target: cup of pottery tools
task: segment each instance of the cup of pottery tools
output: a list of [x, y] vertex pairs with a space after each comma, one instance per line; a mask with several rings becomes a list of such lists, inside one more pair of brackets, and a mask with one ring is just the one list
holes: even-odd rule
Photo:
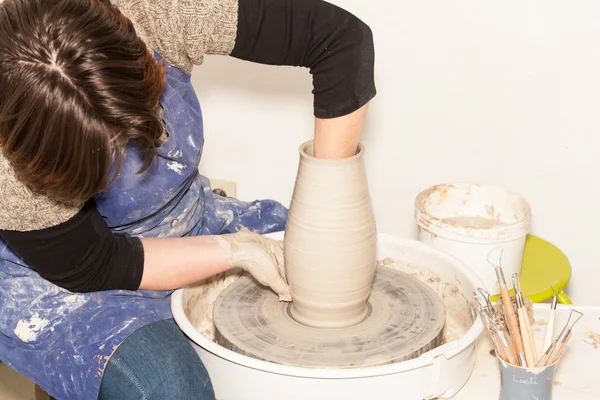
[[518, 273], [513, 273], [512, 278], [514, 296], [510, 295], [501, 263], [502, 255], [500, 251], [497, 262], [490, 261], [490, 264], [494, 267], [501, 296], [496, 307], [491, 303], [489, 293], [480, 287], [474, 294], [478, 304], [478, 310], [494, 344], [494, 352], [499, 363], [500, 375], [500, 393], [499, 400], [551, 400], [554, 376], [559, 362], [567, 343], [571, 337], [574, 325], [580, 320], [583, 314], [576, 310], [572, 310], [566, 324], [555, 339], [554, 337], [554, 312], [556, 305], [556, 300], [551, 306], [550, 321], [553, 325], [548, 327], [542, 349], [543, 353], [539, 356], [532, 330], [530, 308], [520, 289]]
[[551, 400], [553, 384], [557, 363], [541, 367], [527, 368], [513, 365], [497, 357], [498, 359], [500, 371], [500, 391], [499, 400], [530, 400], [534, 399], [541, 400]]

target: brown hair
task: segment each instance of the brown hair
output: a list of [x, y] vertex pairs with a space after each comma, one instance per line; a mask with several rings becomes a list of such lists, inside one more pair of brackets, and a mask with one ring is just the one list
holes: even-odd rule
[[115, 177], [120, 168], [126, 143], [134, 139], [146, 158], [140, 173], [150, 167], [163, 131], [159, 110], [159, 98], [165, 86], [164, 67], [157, 62], [149, 50], [137, 35], [131, 22], [106, 0], [5, 0], [0, 6], [0, 147], [21, 180], [34, 191], [46, 194], [60, 200], [85, 200], [106, 189], [110, 181], [109, 170], [116, 161]]

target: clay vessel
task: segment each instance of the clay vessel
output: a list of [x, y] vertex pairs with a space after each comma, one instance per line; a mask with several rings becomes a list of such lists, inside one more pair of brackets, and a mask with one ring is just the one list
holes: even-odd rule
[[353, 325], [361, 321], [367, 314], [367, 304], [375, 274], [377, 237], [375, 220], [369, 192], [364, 163], [365, 148], [359, 144], [356, 155], [340, 160], [314, 159], [314, 141], [309, 141], [299, 147], [300, 160], [284, 236], [286, 270], [292, 298], [291, 314], [295, 320], [306, 325], [323, 328], [339, 328]]

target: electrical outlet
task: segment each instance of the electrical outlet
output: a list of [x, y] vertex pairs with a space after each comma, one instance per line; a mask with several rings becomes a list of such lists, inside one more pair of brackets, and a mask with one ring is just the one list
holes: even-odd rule
[[236, 182], [232, 181], [221, 180], [215, 179], [210, 180], [212, 191], [217, 194], [225, 197], [229, 197], [236, 198], [237, 194], [236, 190], [237, 188]]

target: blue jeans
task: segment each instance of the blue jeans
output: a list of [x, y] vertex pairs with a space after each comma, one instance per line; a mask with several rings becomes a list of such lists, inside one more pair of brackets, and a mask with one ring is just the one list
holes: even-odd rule
[[118, 348], [109, 361], [102, 379], [99, 395], [99, 400], [186, 400], [190, 399], [205, 400], [214, 400], [215, 396], [208, 372], [186, 337], [176, 324], [172, 318], [150, 324], [140, 329], [127, 338]]

